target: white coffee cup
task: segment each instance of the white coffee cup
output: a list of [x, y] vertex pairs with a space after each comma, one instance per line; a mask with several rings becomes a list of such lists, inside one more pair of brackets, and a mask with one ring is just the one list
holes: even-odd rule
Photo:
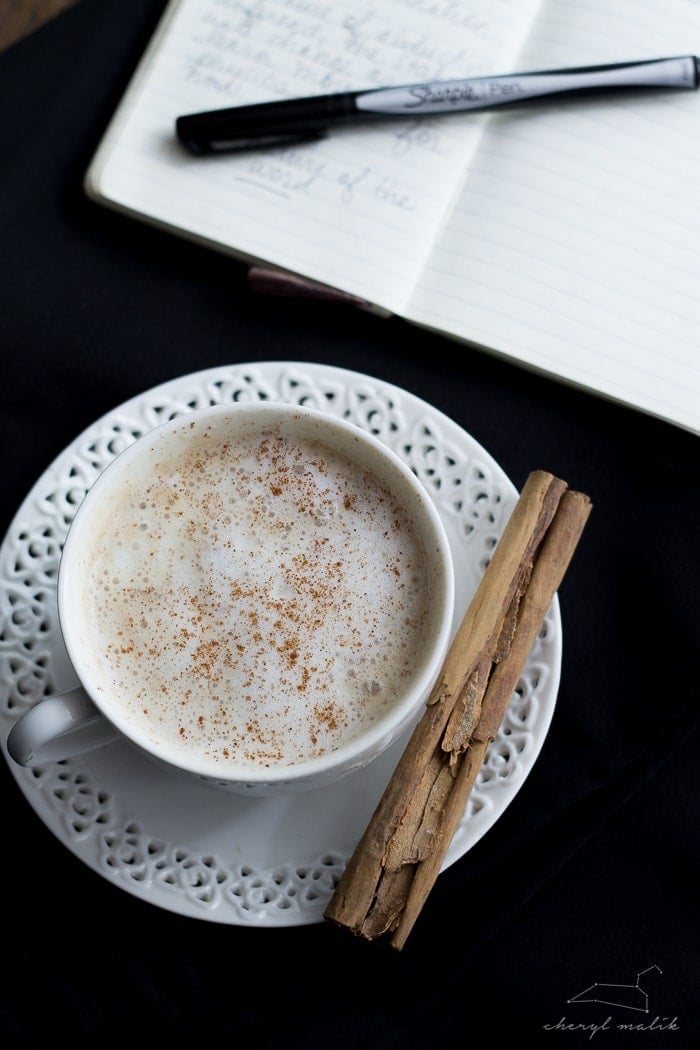
[[60, 562], [57, 593], [59, 621], [67, 652], [80, 684], [76, 689], [41, 700], [14, 724], [7, 741], [8, 754], [20, 765], [35, 766], [67, 758], [123, 738], [170, 770], [237, 793], [265, 795], [319, 788], [361, 768], [382, 754], [416, 720], [439, 674], [451, 638], [455, 589], [452, 559], [442, 520], [421, 482], [388, 446], [356, 425], [313, 409], [268, 401], [212, 407], [173, 419], [133, 442], [104, 470], [84, 498], [69, 529]]

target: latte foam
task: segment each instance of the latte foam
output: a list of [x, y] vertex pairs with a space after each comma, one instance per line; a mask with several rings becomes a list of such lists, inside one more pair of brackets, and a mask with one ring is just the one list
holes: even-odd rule
[[93, 659], [106, 693], [117, 698], [139, 733], [200, 758], [261, 768], [295, 765], [328, 753], [376, 724], [401, 695], [425, 656], [435, 612], [431, 596], [442, 584], [429, 578], [431, 562], [411, 520], [397, 498], [366, 469], [316, 438], [291, 439], [279, 428], [231, 436], [203, 422], [181, 439], [156, 450], [146, 470], [138, 462], [107, 495], [93, 534], [84, 585]]

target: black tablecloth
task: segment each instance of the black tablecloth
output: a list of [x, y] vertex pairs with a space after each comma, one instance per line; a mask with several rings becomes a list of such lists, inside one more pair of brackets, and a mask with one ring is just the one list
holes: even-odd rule
[[[36, 1047], [48, 1039], [138, 1041], [200, 1038], [202, 1044], [313, 1049], [490, 1045], [699, 1047], [697, 715], [700, 616], [698, 440], [688, 433], [408, 325], [336, 304], [264, 297], [251, 291], [242, 264], [89, 204], [81, 189], [82, 175], [160, 13], [163, 0], [83, 0], [74, 8], [0, 57], [0, 446], [3, 482], [2, 527], [5, 532], [30, 487], [59, 453], [94, 420], [134, 395], [166, 380], [219, 365], [260, 360], [319, 362], [356, 370], [403, 387], [450, 416], [487, 449], [519, 489], [532, 469], [548, 469], [593, 498], [593, 513], [559, 594], [564, 632], [562, 675], [553, 724], [535, 767], [509, 809], [476, 846], [441, 874], [402, 953], [359, 940], [327, 923], [271, 929], [202, 922], [138, 900], [85, 866], [42, 824], [2, 762], [3, 975], [0, 979], [0, 1037], [6, 1047]], [[596, 982], [631, 983], [652, 966], [647, 1015], [604, 1003], [570, 1004], [569, 997]]]

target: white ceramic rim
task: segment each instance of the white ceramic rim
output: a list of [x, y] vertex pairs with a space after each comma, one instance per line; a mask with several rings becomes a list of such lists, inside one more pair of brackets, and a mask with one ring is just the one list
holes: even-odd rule
[[[80, 505], [68, 531], [59, 567], [57, 590], [58, 611], [64, 643], [77, 677], [97, 709], [128, 741], [176, 770], [220, 784], [241, 785], [243, 790], [260, 786], [270, 790], [302, 784], [312, 787], [337, 773], [344, 776], [362, 767], [391, 745], [420, 712], [445, 658], [452, 631], [455, 594], [454, 567], [449, 541], [440, 515], [419, 479], [399, 456], [383, 442], [355, 424], [310, 407], [263, 401], [213, 406], [162, 423], [123, 450], [101, 473]], [[390, 485], [395, 475], [413, 499], [412, 509], [424, 516], [420, 532], [432, 549], [443, 583], [440, 602], [435, 604], [436, 615], [431, 652], [402, 699], [366, 732], [325, 755], [289, 766], [258, 767], [223, 762], [187, 754], [164, 741], [145, 737], [119, 707], [117, 699], [97, 687], [91, 670], [83, 658], [82, 646], [71, 608], [73, 601], [72, 583], [82, 577], [80, 556], [82, 535], [91, 527], [91, 516], [105, 490], [163, 435], [173, 434], [195, 424], [231, 416], [268, 417], [274, 422], [306, 419], [320, 428], [319, 437], [326, 441], [335, 431], [352, 437], [359, 446], [368, 447], [386, 471], [384, 479]]]

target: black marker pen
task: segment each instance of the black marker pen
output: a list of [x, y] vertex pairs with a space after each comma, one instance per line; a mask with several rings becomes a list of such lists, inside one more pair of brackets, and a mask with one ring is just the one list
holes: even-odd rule
[[499, 76], [488, 76], [297, 98], [183, 115], [176, 119], [176, 136], [192, 153], [202, 154], [276, 146], [323, 137], [334, 127], [376, 120], [458, 113], [509, 105], [555, 96], [560, 98], [640, 89], [673, 88], [697, 89], [699, 82], [700, 61], [695, 55]]

